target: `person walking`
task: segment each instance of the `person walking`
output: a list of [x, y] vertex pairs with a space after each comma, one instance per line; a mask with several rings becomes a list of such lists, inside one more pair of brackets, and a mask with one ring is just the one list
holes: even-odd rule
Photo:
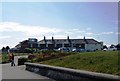
[[15, 66], [14, 59], [14, 54], [12, 52], [11, 57], [11, 66]]
[[8, 54], [9, 60], [10, 63], [11, 61], [11, 53]]

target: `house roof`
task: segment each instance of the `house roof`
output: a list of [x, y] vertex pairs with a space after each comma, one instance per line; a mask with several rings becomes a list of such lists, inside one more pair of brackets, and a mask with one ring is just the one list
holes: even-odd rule
[[[93, 39], [68, 39], [70, 40], [66, 39], [53, 39], [55, 40], [50, 39], [46, 39], [46, 43], [49, 44], [53, 44], [54, 41], [56, 44], [64, 44], [62, 43], [66, 44], [70, 43], [70, 42], [74, 44], [80, 44], [85, 43], [90, 44], [94, 44], [101, 43]], [[45, 40], [41, 40], [40, 42], [39, 40], [39, 44], [45, 44]]]

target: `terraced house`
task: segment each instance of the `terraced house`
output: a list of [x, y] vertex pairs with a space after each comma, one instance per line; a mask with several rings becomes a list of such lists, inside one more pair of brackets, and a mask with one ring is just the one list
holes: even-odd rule
[[26, 49], [24, 48], [30, 48], [45, 49], [57, 49], [62, 47], [73, 48], [85, 49], [85, 50], [89, 51], [93, 50], [91, 51], [96, 50], [101, 50], [103, 47], [103, 42], [98, 42], [97, 40], [93, 39], [86, 39], [85, 37], [82, 39], [70, 39], [69, 36], [65, 39], [54, 39], [54, 37], [51, 38], [53, 39], [46, 39], [45, 35], [44, 38], [44, 39], [39, 41], [35, 38], [30, 38], [27, 40], [25, 40], [21, 42], [17, 45], [16, 44], [15, 48], [23, 51], [24, 50]]
[[70, 39], [68, 35], [67, 39], [54, 39], [52, 36], [52, 39], [46, 39], [44, 36], [44, 39], [38, 42], [38, 43], [40, 47], [40, 49], [57, 49], [61, 47], [78, 48], [84, 49], [89, 51], [90, 50], [101, 50], [103, 47], [103, 42], [99, 42], [93, 39], [85, 39], [85, 37], [82, 39]]

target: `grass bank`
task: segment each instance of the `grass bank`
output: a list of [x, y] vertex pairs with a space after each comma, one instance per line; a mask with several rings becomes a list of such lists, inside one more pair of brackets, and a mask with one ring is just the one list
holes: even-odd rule
[[71, 55], [59, 58], [49, 60], [45, 61], [42, 62], [42, 63], [50, 65], [63, 67], [77, 69], [90, 71], [95, 72], [105, 73], [109, 74], [120, 75], [120, 66], [119, 68], [120, 62], [120, 53], [119, 55], [118, 51], [98, 51], [96, 52], [90, 52], [78, 53]]

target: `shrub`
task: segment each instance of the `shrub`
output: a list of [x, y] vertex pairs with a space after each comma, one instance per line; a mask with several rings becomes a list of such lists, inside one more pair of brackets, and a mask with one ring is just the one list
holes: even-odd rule
[[35, 53], [42, 54], [42, 51], [39, 50]]
[[43, 58], [39, 56], [35, 58], [31, 61], [34, 62], [39, 62], [43, 60]]
[[57, 51], [51, 50], [43, 50], [42, 53], [45, 54], [50, 54], [55, 52]]
[[6, 63], [10, 62], [9, 59], [8, 54], [6, 53], [2, 53], [2, 63]]
[[28, 59], [31, 60], [35, 58], [36, 56], [32, 54], [30, 54], [29, 56], [28, 54]]

